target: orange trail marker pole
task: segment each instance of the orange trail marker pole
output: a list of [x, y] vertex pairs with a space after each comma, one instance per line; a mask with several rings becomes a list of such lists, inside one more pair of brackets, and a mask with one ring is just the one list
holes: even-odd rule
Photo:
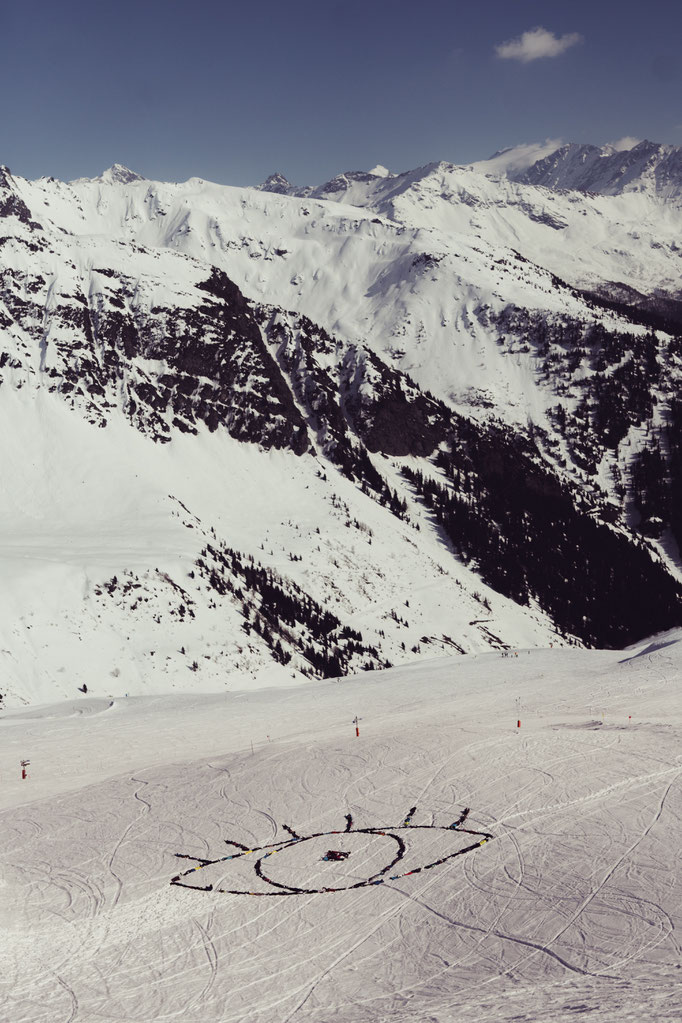
[[355, 731], [356, 737], [359, 737], [359, 721], [360, 719], [356, 715], [353, 720], [353, 724], [355, 725]]

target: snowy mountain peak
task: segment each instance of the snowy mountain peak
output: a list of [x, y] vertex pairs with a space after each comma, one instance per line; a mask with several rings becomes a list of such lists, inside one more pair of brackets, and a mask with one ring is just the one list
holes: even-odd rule
[[311, 195], [318, 197], [338, 196], [340, 192], [345, 192], [355, 184], [367, 184], [383, 178], [391, 178], [396, 176], [383, 165], [378, 165], [370, 171], [350, 171], [342, 173], [317, 187], [293, 185], [281, 172], [272, 173], [262, 184], [255, 186], [256, 190], [291, 196], [306, 197]]
[[259, 185], [255, 186], [256, 190], [270, 192], [278, 194], [290, 194], [294, 188], [288, 180], [285, 175], [279, 172], [275, 172], [267, 177], [265, 181]]
[[76, 179], [71, 183], [83, 183], [88, 181], [101, 183], [126, 185], [134, 182], [147, 180], [143, 176], [119, 163], [115, 163], [99, 175], [93, 178], [80, 178]]
[[118, 184], [128, 184], [135, 181], [141, 181], [145, 180], [143, 176], [120, 164], [114, 163], [111, 167], [104, 171], [100, 180]]

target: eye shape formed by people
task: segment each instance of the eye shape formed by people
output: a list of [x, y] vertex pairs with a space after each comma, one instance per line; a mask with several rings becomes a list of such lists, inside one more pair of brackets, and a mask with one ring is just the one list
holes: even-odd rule
[[274, 897], [342, 892], [387, 884], [443, 866], [458, 857], [480, 849], [493, 838], [492, 834], [467, 827], [470, 808], [464, 808], [454, 822], [444, 825], [414, 823], [417, 807], [412, 807], [401, 823], [391, 826], [356, 827], [350, 814], [346, 815], [343, 829], [301, 835], [288, 825], [282, 826], [289, 836], [282, 841], [250, 847], [230, 838], [224, 840], [230, 851], [225, 855], [210, 859], [177, 852], [176, 857], [192, 861], [193, 865], [171, 879], [171, 884], [199, 891], [223, 894]]

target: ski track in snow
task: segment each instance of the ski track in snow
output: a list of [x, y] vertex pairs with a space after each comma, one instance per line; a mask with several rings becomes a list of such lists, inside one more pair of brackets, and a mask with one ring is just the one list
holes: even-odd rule
[[[565, 1021], [580, 1015], [594, 1023], [641, 1019], [674, 1020], [680, 973], [680, 895], [676, 884], [682, 816], [680, 713], [673, 696], [682, 665], [677, 633], [669, 647], [623, 663], [623, 652], [535, 651], [512, 661], [494, 655], [440, 660], [345, 680], [253, 694], [140, 700], [111, 715], [6, 715], [0, 722], [0, 770], [5, 780], [0, 832], [0, 1019], [13, 1023], [243, 1023], [449, 1023], [453, 1019]], [[293, 843], [272, 860], [275, 879], [295, 885], [324, 887], [337, 869], [352, 883], [375, 873], [381, 851], [375, 836], [345, 830], [345, 814], [352, 814], [354, 828], [397, 828], [414, 804], [413, 829], [404, 829], [406, 870], [432, 862], [468, 836], [444, 830], [470, 807], [466, 828], [492, 833], [493, 841], [431, 869], [362, 889], [265, 899], [172, 887], [169, 880], [188, 864], [176, 852], [213, 861], [239, 851], [230, 841], [259, 848], [290, 839], [285, 824], [301, 836], [339, 831], [336, 848], [351, 850], [340, 867]], [[252, 871], [256, 855], [206, 865], [196, 877], [255, 891], [268, 890]], [[19, 747], [31, 756], [31, 777], [23, 783], [12, 769]], [[82, 767], [79, 782], [61, 769], [70, 756]], [[522, 730], [516, 726], [516, 698], [524, 706]], [[251, 753], [250, 736], [269, 735]], [[351, 723], [355, 713], [362, 719], [359, 740]]]

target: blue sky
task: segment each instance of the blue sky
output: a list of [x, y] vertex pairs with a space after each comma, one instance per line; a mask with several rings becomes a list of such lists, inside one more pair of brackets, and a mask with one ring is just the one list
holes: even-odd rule
[[[96, 174], [118, 161], [153, 179], [180, 180], [195, 175], [229, 184], [256, 183], [276, 169], [297, 183], [319, 182], [342, 170], [368, 168], [380, 162], [396, 172], [438, 159], [461, 163], [483, 158], [501, 147], [548, 138], [600, 143], [627, 136], [682, 144], [681, 5], [661, 0], [641, 4], [595, 0], [564, 5], [532, 2], [460, 2], [384, 0], [301, 0], [245, 2], [116, 0], [115, 4], [78, 0], [27, 0], [2, 6], [0, 22], [0, 161], [24, 176], [52, 175], [62, 178]], [[540, 26], [546, 33], [523, 37]]]

